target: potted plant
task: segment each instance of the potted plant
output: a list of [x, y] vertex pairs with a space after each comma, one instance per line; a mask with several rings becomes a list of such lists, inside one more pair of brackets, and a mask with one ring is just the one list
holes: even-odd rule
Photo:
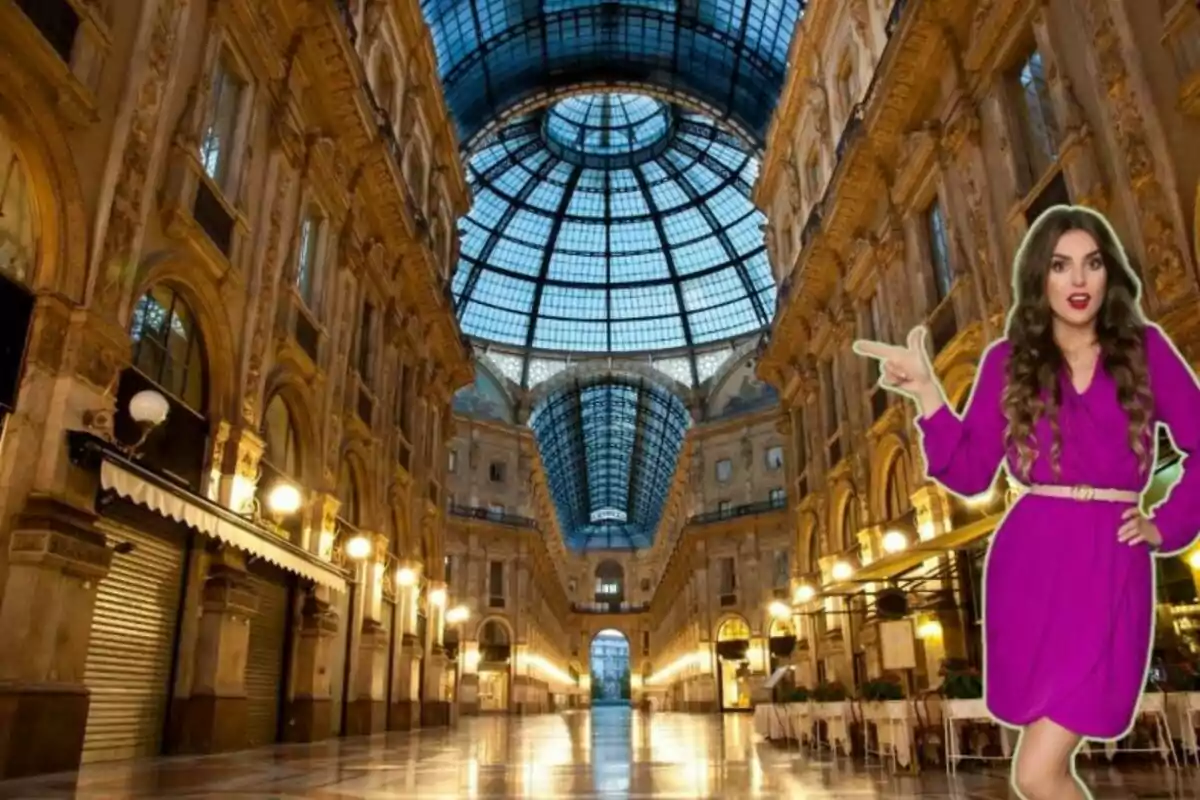
[[805, 687], [794, 687], [791, 692], [787, 700], [790, 703], [807, 703], [810, 699], [810, 691]]
[[817, 685], [812, 692], [812, 697], [815, 702], [822, 703], [827, 703], [842, 702], [848, 699], [848, 694], [844, 686], [839, 682], [824, 682]]
[[944, 699], [947, 713], [951, 716], [961, 719], [991, 719], [983, 699], [983, 683], [980, 671], [962, 659], [949, 659], [944, 661], [939, 671], [943, 678], [940, 689], [940, 693]]
[[889, 674], [877, 679], [870, 680], [863, 684], [860, 693], [860, 697], [864, 702], [873, 703], [895, 701], [904, 699], [904, 688], [900, 680], [897, 676]]

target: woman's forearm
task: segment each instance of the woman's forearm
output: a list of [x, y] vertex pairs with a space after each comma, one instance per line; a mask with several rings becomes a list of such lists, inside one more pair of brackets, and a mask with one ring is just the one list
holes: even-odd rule
[[928, 385], [914, 392], [914, 397], [922, 418], [929, 418], [941, 408], [945, 403], [944, 395], [940, 385], [936, 378], [932, 378]]

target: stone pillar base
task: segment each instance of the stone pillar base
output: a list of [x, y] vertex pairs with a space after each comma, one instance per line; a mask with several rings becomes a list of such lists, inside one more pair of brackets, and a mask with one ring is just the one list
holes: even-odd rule
[[450, 703], [447, 701], [426, 701], [421, 704], [421, 727], [447, 727], [450, 723]]
[[84, 686], [28, 686], [0, 685], [0, 779], [18, 778], [32, 775], [76, 770], [79, 766], [89, 705], [89, 694]]
[[225, 752], [244, 749], [246, 745], [245, 723], [247, 712], [247, 699], [243, 697], [219, 697], [206, 694], [172, 700], [166, 751], [171, 754], [204, 754]]
[[288, 710], [288, 722], [284, 730], [284, 741], [291, 743], [303, 743], [320, 741], [331, 737], [332, 723], [332, 701], [327, 698], [311, 698], [299, 697], [291, 701]]
[[407, 700], [401, 700], [391, 704], [389, 711], [387, 729], [391, 731], [406, 731], [421, 727], [421, 707], [418, 702]]
[[361, 736], [384, 732], [387, 728], [387, 713], [386, 702], [382, 700], [358, 699], [350, 702], [346, 715], [346, 736]]

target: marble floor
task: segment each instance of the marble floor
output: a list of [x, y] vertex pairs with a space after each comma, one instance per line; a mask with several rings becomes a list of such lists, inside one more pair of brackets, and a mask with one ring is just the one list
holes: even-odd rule
[[[789, 798], [812, 800], [831, 798], [961, 798], [965, 800], [1007, 800], [1010, 796], [1003, 768], [963, 770], [952, 780], [941, 770], [928, 770], [918, 775], [890, 775], [885, 769], [807, 757], [761, 741], [753, 732], [750, 715], [709, 716], [660, 713], [645, 715], [619, 707], [524, 718], [492, 717], [463, 719], [457, 728], [382, 735], [373, 738], [273, 747], [222, 756], [165, 758], [85, 767], [80, 773], [0, 784], [0, 798], [317, 798], [337, 800], [364, 798]], [[1127, 768], [1086, 770], [1097, 800], [1112, 798], [1200, 798], [1200, 770]]]

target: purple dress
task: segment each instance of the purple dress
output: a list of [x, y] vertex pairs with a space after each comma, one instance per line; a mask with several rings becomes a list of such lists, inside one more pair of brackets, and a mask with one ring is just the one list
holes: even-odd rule
[[[1100, 739], [1120, 738], [1129, 728], [1145, 683], [1153, 629], [1154, 582], [1153, 555], [1148, 546], [1119, 543], [1117, 533], [1126, 504], [1053, 498], [1025, 494], [1009, 510], [991, 542], [985, 568], [985, 686], [987, 709], [1001, 722], [1020, 727], [1046, 717], [1079, 735]], [[1064, 374], [1059, 420], [1061, 433], [1060, 477], [1054, 478], [1049, 461], [1050, 426], [1043, 418], [1035, 428], [1039, 454], [1032, 468], [1032, 483], [1074, 485], [1141, 492], [1149, 481], [1127, 441], [1128, 420], [1118, 402], [1114, 379], [1098, 366], [1092, 384], [1080, 394]], [[1006, 422], [1001, 402], [1011, 344], [1002, 339], [986, 351], [969, 403], [961, 420], [946, 406], [919, 422], [929, 477], [955, 493], [969, 497], [989, 490], [1003, 458], [1014, 472], [1016, 453], [1006, 453], [1003, 439]], [[1190, 468], [1191, 454], [1200, 448], [1200, 389], [1192, 372], [1160, 329], [1146, 326], [1145, 349], [1154, 407], [1151, 421], [1165, 424], [1186, 458], [1181, 480], [1151, 514], [1164, 537], [1163, 554], [1187, 548], [1200, 528], [1200, 468]]]

